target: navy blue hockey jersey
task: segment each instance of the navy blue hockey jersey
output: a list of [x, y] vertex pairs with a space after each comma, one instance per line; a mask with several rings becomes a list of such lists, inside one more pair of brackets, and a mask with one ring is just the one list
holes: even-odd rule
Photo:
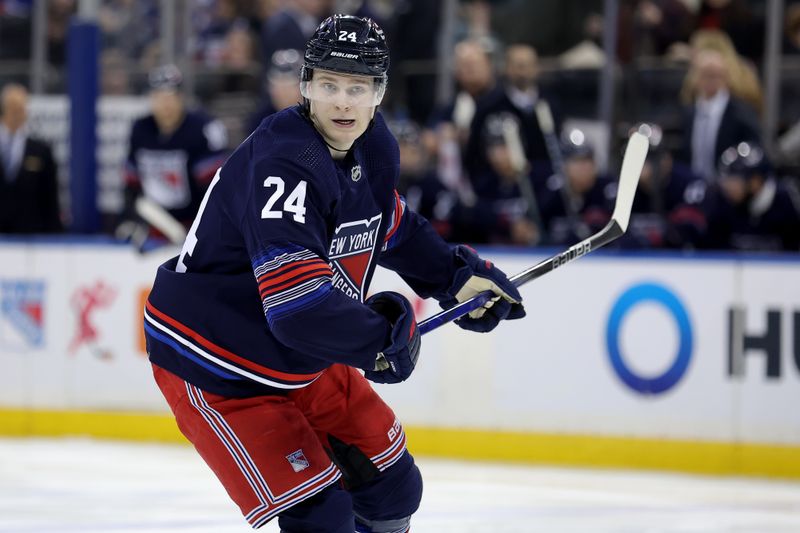
[[389, 344], [391, 326], [386, 319], [363, 304], [375, 266], [379, 263], [398, 272], [415, 292], [424, 297], [446, 298], [457, 265], [453, 250], [433, 230], [426, 220], [408, 209], [395, 189], [399, 165], [399, 151], [380, 114], [343, 160], [333, 160], [324, 141], [297, 106], [269, 117], [240, 145], [214, 177], [180, 255], [160, 267], [145, 309], [145, 328], [151, 361], [208, 391], [233, 397], [275, 393], [308, 385], [334, 362], [372, 370], [377, 354]]
[[149, 198], [167, 210], [172, 216], [188, 225], [196, 213], [206, 189], [216, 170], [223, 163], [227, 147], [227, 134], [222, 123], [196, 111], [187, 111], [182, 122], [172, 134], [165, 136], [160, 133], [153, 115], [143, 117], [134, 122], [131, 131], [126, 171], [126, 185], [129, 189], [140, 190]]

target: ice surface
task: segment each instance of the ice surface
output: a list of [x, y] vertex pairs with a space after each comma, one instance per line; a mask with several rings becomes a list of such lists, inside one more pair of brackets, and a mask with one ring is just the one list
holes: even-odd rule
[[[606, 470], [569, 469], [446, 461], [421, 458], [418, 462], [425, 478], [424, 503], [412, 522], [413, 533], [561, 532], [624, 533], [706, 533], [711, 532], [800, 533], [800, 483], [765, 480]], [[162, 532], [225, 533], [252, 531], [198, 455], [188, 446], [126, 443], [78, 439], [0, 439], [0, 532]], [[271, 533], [279, 531], [274, 521], [260, 530]]]

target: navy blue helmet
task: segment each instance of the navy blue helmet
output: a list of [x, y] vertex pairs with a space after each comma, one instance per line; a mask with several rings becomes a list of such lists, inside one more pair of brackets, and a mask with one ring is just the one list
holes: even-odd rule
[[319, 68], [346, 74], [373, 76], [385, 80], [389, 66], [389, 52], [384, 33], [376, 23], [368, 18], [337, 14], [327, 18], [319, 26], [306, 45], [302, 79], [306, 81], [311, 79], [313, 69]]
[[733, 146], [729, 147], [721, 154], [718, 167], [719, 176], [740, 176], [749, 177], [753, 175], [760, 175], [764, 176], [768, 174], [771, 168], [769, 161], [762, 147], [754, 143], [743, 142]]

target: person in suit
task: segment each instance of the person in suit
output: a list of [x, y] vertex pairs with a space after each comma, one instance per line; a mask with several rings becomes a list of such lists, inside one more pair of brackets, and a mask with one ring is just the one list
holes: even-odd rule
[[50, 147], [43, 142], [29, 137], [26, 131], [28, 92], [24, 86], [14, 83], [9, 83], [0, 90], [0, 233], [13, 234], [51, 233], [62, 231], [58, 197], [57, 167]]
[[730, 72], [721, 54], [713, 50], [701, 50], [694, 59], [689, 74], [695, 81], [693, 93], [695, 101], [685, 110], [683, 122], [683, 141], [677, 159], [690, 165], [693, 173], [710, 181], [716, 180], [716, 163], [725, 149], [741, 142], [761, 143], [761, 136], [755, 112], [741, 100], [730, 94]]

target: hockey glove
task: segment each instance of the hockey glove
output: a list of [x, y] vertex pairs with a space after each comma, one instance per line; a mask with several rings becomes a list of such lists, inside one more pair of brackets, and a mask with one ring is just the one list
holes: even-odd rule
[[456, 324], [463, 329], [479, 332], [490, 332], [504, 319], [518, 319], [524, 317], [526, 313], [521, 303], [522, 298], [516, 287], [509, 280], [506, 275], [489, 261], [481, 259], [474, 250], [465, 246], [458, 246], [455, 251], [457, 259], [464, 264], [455, 273], [449, 293], [451, 297], [440, 302], [442, 308], [447, 309], [489, 289], [498, 295], [485, 305], [456, 320]]
[[375, 311], [387, 318], [393, 327], [391, 334], [391, 344], [378, 354], [374, 369], [365, 371], [365, 378], [377, 383], [398, 383], [407, 379], [411, 374], [416, 364], [419, 354], [421, 340], [411, 303], [404, 297], [398, 293], [386, 291], [373, 295], [364, 302]]

